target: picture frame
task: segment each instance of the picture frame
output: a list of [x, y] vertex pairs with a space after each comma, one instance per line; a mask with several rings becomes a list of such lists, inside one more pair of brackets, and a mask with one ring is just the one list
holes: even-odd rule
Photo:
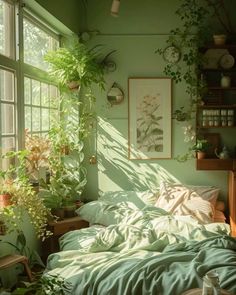
[[171, 118], [172, 110], [172, 82], [171, 78], [161, 77], [148, 78], [134, 77], [130, 77], [128, 80], [128, 157], [130, 160], [141, 159], [170, 159], [172, 151], [171, 144], [171, 136], [172, 122]]

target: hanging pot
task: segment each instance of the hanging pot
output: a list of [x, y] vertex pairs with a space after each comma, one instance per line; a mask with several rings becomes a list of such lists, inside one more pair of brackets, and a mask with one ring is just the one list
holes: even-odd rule
[[71, 91], [76, 91], [80, 89], [80, 83], [77, 81], [71, 81], [67, 83], [67, 85]]

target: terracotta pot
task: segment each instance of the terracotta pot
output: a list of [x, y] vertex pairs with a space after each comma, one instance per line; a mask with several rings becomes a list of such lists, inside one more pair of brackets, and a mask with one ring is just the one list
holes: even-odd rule
[[206, 157], [206, 153], [201, 151], [198, 151], [197, 154], [197, 159], [204, 159]]
[[12, 204], [11, 201], [11, 195], [9, 194], [0, 194], [0, 208], [3, 208], [8, 206]]

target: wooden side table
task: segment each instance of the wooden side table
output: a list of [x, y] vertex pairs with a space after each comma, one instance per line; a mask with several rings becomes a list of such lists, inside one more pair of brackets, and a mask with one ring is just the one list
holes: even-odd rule
[[28, 276], [30, 283], [33, 279], [33, 277], [31, 271], [31, 270], [28, 264], [28, 260], [26, 256], [19, 255], [15, 254], [11, 255], [7, 255], [0, 258], [0, 270], [6, 268], [10, 267], [18, 263], [19, 263], [23, 264], [26, 272]]
[[66, 233], [70, 231], [79, 229], [89, 227], [89, 223], [78, 216], [74, 217], [68, 218], [55, 222], [55, 221], [48, 222], [48, 230], [50, 230], [51, 231], [53, 235], [45, 240], [42, 245], [43, 251], [43, 260], [46, 261], [47, 256], [52, 253], [60, 251], [59, 250], [59, 245], [58, 241], [59, 237]]

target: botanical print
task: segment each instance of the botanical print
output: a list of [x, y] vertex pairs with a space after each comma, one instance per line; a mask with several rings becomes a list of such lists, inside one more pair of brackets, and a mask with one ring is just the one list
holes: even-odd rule
[[163, 119], [160, 100], [160, 93], [156, 93], [156, 95], [151, 95], [147, 94], [143, 96], [138, 97], [137, 106], [136, 113], [137, 111], [137, 146], [140, 151], [145, 152], [155, 151], [158, 152], [163, 152], [163, 134], [162, 119]]
[[171, 78], [129, 78], [128, 85], [129, 83], [129, 128], [128, 155], [129, 159], [164, 159], [171, 158], [171, 82]]

